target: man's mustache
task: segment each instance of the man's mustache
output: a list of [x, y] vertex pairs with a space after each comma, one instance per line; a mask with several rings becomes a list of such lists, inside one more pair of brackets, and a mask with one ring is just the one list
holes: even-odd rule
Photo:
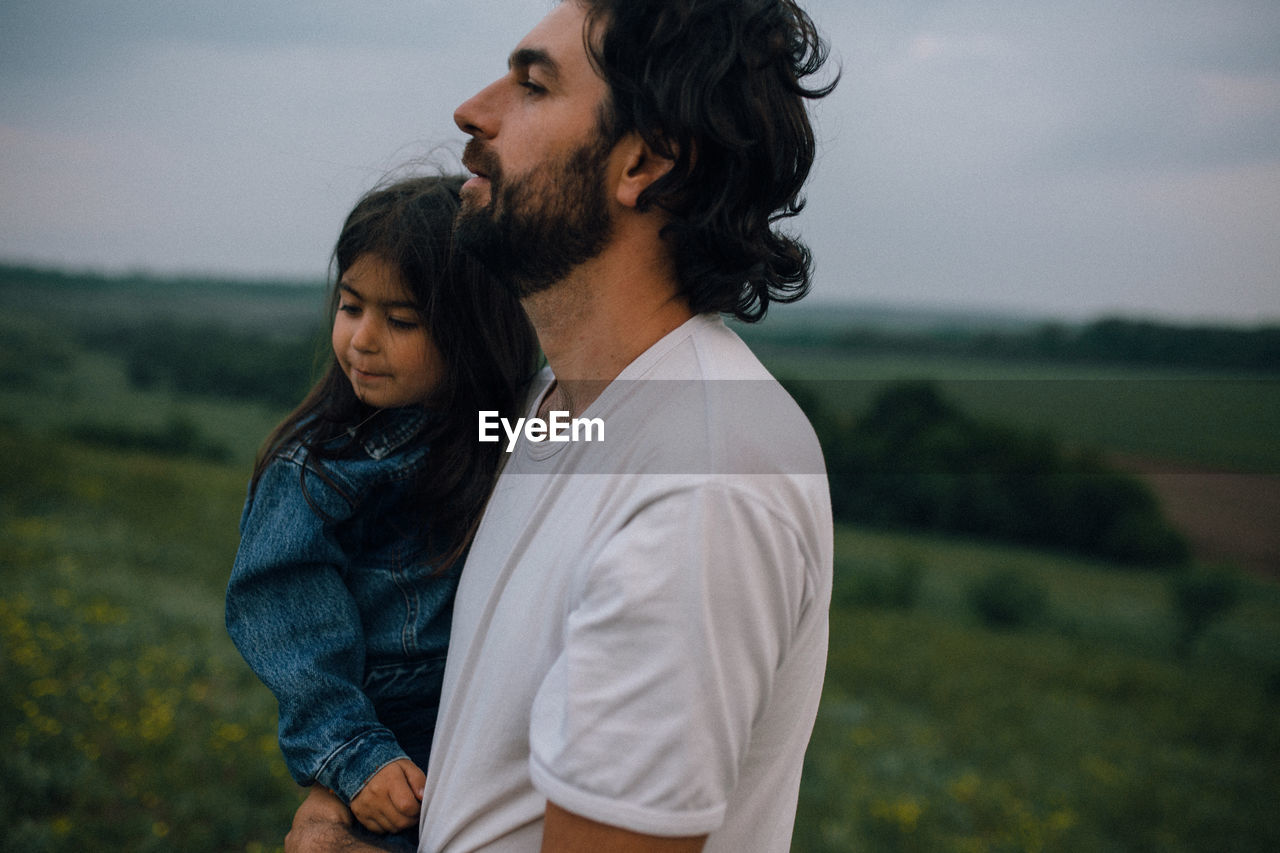
[[501, 169], [496, 154], [479, 140], [473, 137], [465, 144], [462, 160], [463, 166], [473, 173], [489, 179], [492, 184], [500, 177]]

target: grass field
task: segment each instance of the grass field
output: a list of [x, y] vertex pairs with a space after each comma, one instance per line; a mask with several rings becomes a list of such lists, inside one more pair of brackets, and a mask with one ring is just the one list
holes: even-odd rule
[[[839, 531], [828, 679], [803, 780], [794, 851], [1272, 851], [1280, 844], [1280, 583], [1225, 571], [1239, 590], [1238, 602], [1183, 647], [1171, 576], [987, 543], [842, 527]], [[13, 309], [2, 332], [41, 330], [0, 353], [10, 370], [0, 382], [0, 450], [7, 461], [0, 491], [0, 849], [18, 851], [277, 851], [299, 796], [275, 749], [275, 703], [239, 658], [223, 629], [222, 602], [250, 460], [261, 438], [280, 415], [278, 408], [131, 388], [122, 361], [79, 349], [56, 335], [56, 314], [24, 321]], [[1124, 371], [1057, 382], [1040, 367], [883, 360], [791, 362], [797, 373], [834, 389], [832, 403], [854, 408], [885, 379], [927, 374], [992, 417], [1002, 412], [1068, 430], [1067, 439], [1181, 460], [1198, 458], [1259, 469], [1274, 463], [1274, 386], [1251, 389], [1233, 382], [1151, 385], [1153, 398], [1137, 393], [1153, 377]], [[222, 462], [74, 442], [65, 431], [76, 423], [113, 424], [146, 433], [164, 430], [175, 418], [197, 425], [201, 443], [226, 448]], [[977, 614], [974, 591], [991, 576], [1016, 577], [1036, 598], [1021, 624], [992, 628]], [[1175, 403], [1217, 428], [1170, 430], [1165, 453], [1145, 439], [1132, 446], [1106, 437], [1141, 434]], [[133, 316], [114, 301], [111, 316]], [[1119, 380], [1119, 394], [1098, 379]]]
[[275, 748], [273, 702], [244, 666], [222, 630], [221, 591], [236, 542], [236, 521], [244, 484], [239, 468], [78, 447], [5, 430], [0, 445], [7, 460], [0, 527], [0, 624], [1, 738], [0, 849], [31, 851], [62, 850], [181, 851], [269, 849], [279, 843], [296, 798]]
[[[1014, 549], [842, 528], [828, 682], [805, 774], [795, 851], [992, 850], [1273, 850], [1280, 842], [1275, 808], [1280, 782], [1280, 587], [1247, 580], [1243, 604], [1202, 636], [1188, 658], [1174, 654], [1175, 625], [1165, 577]], [[0, 847], [16, 850], [271, 850], [278, 844], [298, 797], [275, 752], [273, 702], [240, 661], [222, 629], [221, 595], [234, 546], [243, 468], [83, 448], [8, 431], [0, 446], [14, 464], [4, 482], [0, 536], [0, 628], [3, 638]], [[966, 587], [994, 568], [1020, 570], [1045, 588], [1050, 607], [1035, 623], [1016, 632], [986, 629], [966, 606]], [[858, 593], [862, 585], [915, 565], [919, 586], [910, 603], [880, 604]]]

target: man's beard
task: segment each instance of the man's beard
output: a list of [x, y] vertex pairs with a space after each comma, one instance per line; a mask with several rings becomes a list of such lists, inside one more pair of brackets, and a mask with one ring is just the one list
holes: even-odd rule
[[602, 136], [522, 178], [505, 180], [497, 160], [474, 139], [469, 142], [465, 160], [480, 164], [490, 183], [490, 202], [481, 209], [464, 203], [454, 230], [457, 244], [522, 298], [539, 292], [566, 278], [574, 268], [598, 255], [611, 235], [612, 224], [604, 188], [605, 169], [611, 148]]

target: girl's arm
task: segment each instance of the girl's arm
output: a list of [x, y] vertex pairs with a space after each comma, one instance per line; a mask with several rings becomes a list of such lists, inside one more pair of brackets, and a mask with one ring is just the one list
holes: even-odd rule
[[347, 558], [318, 510], [336, 521], [351, 515], [347, 500], [318, 476], [308, 474], [306, 498], [301, 491], [299, 463], [278, 458], [265, 470], [246, 506], [241, 523], [242, 538], [228, 587], [226, 617], [228, 632], [247, 662], [278, 699], [280, 745], [290, 772], [301, 785], [320, 783], [348, 802], [379, 768], [406, 756], [390, 731], [378, 723], [375, 711], [362, 689], [365, 666], [365, 642], [360, 615], [341, 575]]

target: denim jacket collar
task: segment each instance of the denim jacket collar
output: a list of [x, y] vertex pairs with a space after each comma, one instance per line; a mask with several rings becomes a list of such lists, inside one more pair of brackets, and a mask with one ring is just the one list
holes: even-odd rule
[[[379, 410], [370, 418], [379, 420], [375, 428], [369, 431], [362, 441], [362, 447], [373, 460], [380, 460], [392, 454], [418, 433], [428, 416], [425, 410], [417, 407], [403, 407], [405, 408]], [[350, 427], [347, 433], [353, 437], [359, 427]]]

